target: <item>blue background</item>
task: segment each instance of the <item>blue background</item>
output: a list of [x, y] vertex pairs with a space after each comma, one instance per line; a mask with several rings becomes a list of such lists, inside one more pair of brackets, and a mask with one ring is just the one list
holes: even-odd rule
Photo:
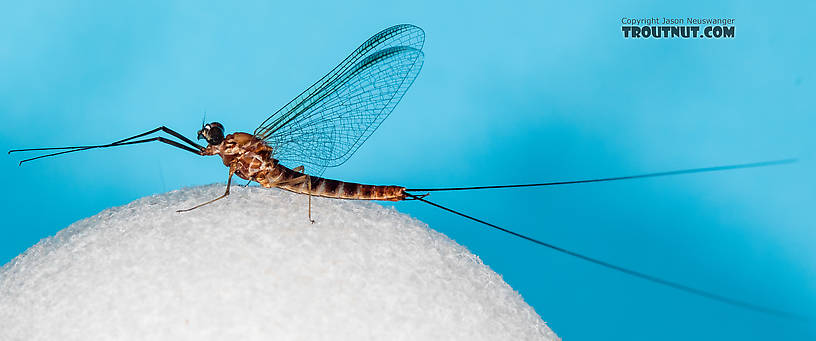
[[[263, 3], [205, 6], [193, 1], [169, 4], [159, 1], [128, 4], [6, 2], [0, 11], [0, 114], [0, 144], [4, 149], [111, 142], [164, 124], [193, 138], [203, 116], [224, 123], [228, 131], [252, 131], [258, 123], [325, 73], [363, 41], [385, 27], [406, 21], [426, 29], [425, 68], [394, 113], [348, 163], [324, 175], [350, 181], [411, 186], [442, 186], [516, 183], [612, 176], [791, 157], [801, 158], [798, 164], [757, 169], [561, 187], [433, 194], [432, 199], [514, 230], [604, 260], [731, 297], [811, 316], [816, 315], [816, 218], [816, 183], [813, 44], [810, 21], [816, 11], [812, 2], [751, 4], [733, 1], [656, 4], [651, 2], [487, 3], [450, 4], [440, 1], [381, 2]], [[626, 339], [814, 339], [816, 332], [807, 323], [786, 320], [711, 301], [637, 279], [545, 249], [416, 202], [395, 205], [471, 249], [525, 298], [559, 335], [569, 340]], [[32, 245], [77, 220], [146, 195], [226, 180], [226, 170], [218, 159], [197, 157], [161, 144], [92, 151], [17, 166], [18, 157], [8, 157], [2, 164], [4, 221], [0, 230], [0, 264], [8, 261]], [[621, 17], [736, 17], [735, 39], [622, 39]]]

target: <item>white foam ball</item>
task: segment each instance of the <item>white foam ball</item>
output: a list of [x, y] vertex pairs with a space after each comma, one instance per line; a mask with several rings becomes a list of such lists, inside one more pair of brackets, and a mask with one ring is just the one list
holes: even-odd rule
[[222, 195], [223, 185], [210, 185], [147, 197], [78, 222], [35, 245], [0, 269], [0, 339], [5, 340], [336, 340], [545, 340], [558, 339], [529, 305], [497, 275], [466, 249], [414, 219], [374, 203], [314, 198], [312, 209], [315, 225], [307, 222], [305, 196], [277, 190], [233, 187], [230, 197], [184, 214], [174, 212]]

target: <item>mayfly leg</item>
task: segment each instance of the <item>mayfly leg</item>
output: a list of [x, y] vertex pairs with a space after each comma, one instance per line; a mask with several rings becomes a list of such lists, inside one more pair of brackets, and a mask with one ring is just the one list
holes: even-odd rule
[[316, 223], [311, 217], [311, 198], [312, 194], [311, 181], [311, 176], [303, 173], [305, 171], [305, 167], [302, 165], [291, 169], [294, 171], [303, 175], [293, 178], [286, 180], [280, 181], [272, 184], [276, 186], [287, 185], [300, 185], [306, 182], [307, 186], [307, 193], [308, 197], [307, 212], [308, 218], [311, 223]]
[[216, 201], [224, 198], [228, 196], [230, 192], [231, 180], [235, 172], [235, 168], [231, 166], [229, 174], [225, 193], [222, 195], [216, 198], [188, 209], [183, 209], [175, 211], [178, 212], [187, 212], [192, 210], [212, 203]]
[[[307, 184], [307, 197], [308, 195], [307, 213], [309, 221], [314, 224], [315, 222], [311, 217], [311, 199], [312, 195], [311, 178], [308, 174], [304, 174], [305, 180]], [[300, 166], [293, 168], [293, 171], [301, 173], [305, 173], [305, 167], [304, 165], [300, 165]]]
[[311, 177], [308, 175], [304, 175], [306, 176], [307, 190], [308, 201], [307, 208], [308, 206], [307, 212], [308, 218], [311, 223], [314, 224], [315, 222], [311, 217], [311, 210], [312, 184]]
[[[181, 149], [200, 155], [204, 147], [199, 145], [175, 131], [166, 127], [162, 126], [146, 132], [108, 144], [84, 146], [56, 147], [17, 149], [11, 150], [7, 153], [34, 151], [55, 150], [62, 150], [64, 151], [38, 156], [20, 161], [20, 165], [25, 162], [47, 157], [91, 149], [112, 147], [144, 143], [155, 141], [162, 142]], [[163, 131], [181, 140], [189, 145], [189, 146], [180, 143], [176, 141], [170, 140], [163, 137], [157, 137], [139, 140], [134, 140], [136, 139], [159, 131]]]

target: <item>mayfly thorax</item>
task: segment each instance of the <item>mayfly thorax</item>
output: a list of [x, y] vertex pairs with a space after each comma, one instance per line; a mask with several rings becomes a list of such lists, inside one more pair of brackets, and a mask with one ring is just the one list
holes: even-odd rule
[[[400, 186], [369, 185], [322, 178], [325, 168], [338, 166], [346, 162], [390, 114], [417, 77], [423, 63], [424, 31], [417, 26], [403, 24], [387, 28], [368, 39], [328, 73], [261, 123], [253, 133], [238, 132], [226, 134], [224, 126], [217, 122], [203, 124], [197, 138], [207, 140], [207, 146], [203, 146], [175, 131], [162, 126], [128, 138], [102, 145], [17, 149], [8, 152], [50, 151], [54, 152], [22, 160], [20, 164], [41, 158], [92, 149], [123, 146], [158, 141], [201, 156], [220, 156], [229, 171], [226, 189], [223, 195], [193, 207], [179, 210], [184, 213], [228, 196], [233, 176], [270, 188], [275, 187], [308, 196], [307, 216], [311, 221], [311, 196], [341, 199], [392, 201], [416, 200], [567, 255], [658, 284], [742, 308], [785, 317], [798, 317], [792, 314], [698, 289], [613, 264], [523, 235], [425, 199], [429, 192], [471, 190], [560, 185], [634, 179], [765, 166], [795, 162], [792, 159], [680, 170], [605, 178], [526, 184], [438, 188], [407, 188]], [[163, 131], [178, 140], [162, 137], [146, 137]]]

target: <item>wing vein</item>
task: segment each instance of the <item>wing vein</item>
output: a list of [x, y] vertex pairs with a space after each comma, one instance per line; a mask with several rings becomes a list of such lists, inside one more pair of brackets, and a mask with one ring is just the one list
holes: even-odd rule
[[422, 67], [423, 57], [424, 32], [418, 27], [406, 24], [390, 27], [371, 37], [323, 77], [268, 118], [256, 129], [254, 134], [268, 143], [273, 149], [275, 157], [285, 164], [295, 166], [304, 165], [310, 174], [319, 176], [328, 167], [334, 167], [346, 162], [391, 113], [415, 79]]

